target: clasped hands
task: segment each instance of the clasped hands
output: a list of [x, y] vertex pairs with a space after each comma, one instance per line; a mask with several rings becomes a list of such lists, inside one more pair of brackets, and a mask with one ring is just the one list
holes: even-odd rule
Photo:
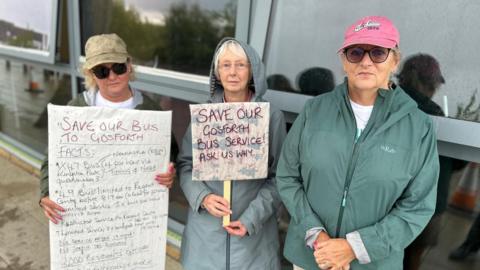
[[356, 258], [352, 248], [346, 239], [340, 238], [330, 238], [327, 233], [322, 231], [318, 236], [315, 242], [314, 247], [314, 254], [315, 260], [318, 265], [320, 269], [341, 270], [346, 270], [350, 269], [350, 262]]
[[[204, 197], [202, 204], [202, 207], [206, 210], [212, 215], [216, 217], [220, 218], [227, 215], [230, 215], [232, 212], [230, 208], [230, 203], [224, 198], [215, 194], [211, 193]], [[229, 225], [223, 227], [229, 234], [241, 237], [245, 236], [247, 234], [247, 230], [245, 226], [241, 222], [237, 220], [238, 221], [231, 221]]]

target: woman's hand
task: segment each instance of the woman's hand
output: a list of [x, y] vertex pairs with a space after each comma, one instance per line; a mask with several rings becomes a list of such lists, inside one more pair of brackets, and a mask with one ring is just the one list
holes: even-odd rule
[[323, 242], [331, 239], [330, 237], [325, 231], [321, 231], [318, 235], [316, 240], [314, 242], [314, 250], [316, 250], [318, 249], [318, 245]]
[[224, 226], [225, 229], [229, 234], [237, 236], [242, 237], [246, 235], [247, 231], [246, 227], [239, 221], [232, 221], [228, 226]]
[[214, 194], [209, 194], [203, 199], [202, 206], [203, 208], [207, 210], [210, 214], [216, 217], [222, 217], [231, 214], [230, 206], [228, 201], [222, 197]]
[[350, 262], [356, 258], [352, 248], [346, 239], [338, 238], [334, 238], [317, 244], [314, 254], [315, 260], [321, 269], [349, 269]]
[[168, 188], [171, 188], [173, 184], [176, 173], [176, 170], [174, 166], [174, 163], [170, 162], [168, 166], [167, 171], [166, 173], [158, 174], [155, 177], [155, 182], [156, 180], [159, 184], [163, 185]]
[[62, 220], [62, 216], [61, 216], [60, 212], [65, 212], [65, 209], [53, 201], [49, 199], [49, 195], [41, 199], [39, 203], [42, 208], [44, 213], [46, 217], [52, 221], [53, 223], [58, 224], [58, 222]]

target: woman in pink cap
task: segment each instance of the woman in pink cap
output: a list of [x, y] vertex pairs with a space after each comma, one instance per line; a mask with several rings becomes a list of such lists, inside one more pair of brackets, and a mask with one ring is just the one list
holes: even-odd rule
[[338, 51], [346, 76], [345, 81], [331, 92], [310, 99], [296, 120], [285, 141], [277, 169], [277, 185], [283, 201], [292, 217], [286, 239], [284, 255], [295, 265], [295, 269], [402, 269], [404, 250], [424, 228], [434, 212], [438, 172], [439, 168], [435, 134], [431, 119], [417, 108], [417, 104], [401, 89], [393, 84], [390, 79], [400, 62], [399, 33], [391, 21], [384, 17], [370, 16], [361, 19], [347, 29], [343, 44]]

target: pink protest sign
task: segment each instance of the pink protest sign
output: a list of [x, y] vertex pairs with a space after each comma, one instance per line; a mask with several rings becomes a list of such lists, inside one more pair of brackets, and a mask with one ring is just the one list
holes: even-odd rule
[[192, 146], [192, 155], [193, 163], [192, 180], [236, 180], [259, 179], [267, 177], [269, 129], [269, 103], [245, 102], [247, 103], [223, 103], [190, 105], [191, 114]]

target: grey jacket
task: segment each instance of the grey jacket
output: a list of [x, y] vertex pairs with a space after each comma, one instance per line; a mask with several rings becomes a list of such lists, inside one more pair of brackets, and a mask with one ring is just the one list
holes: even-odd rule
[[[280, 259], [276, 211], [280, 204], [280, 199], [275, 186], [275, 172], [282, 144], [286, 134], [286, 128], [283, 113], [271, 106], [269, 129], [270, 138], [269, 145], [269, 167], [268, 178], [263, 179], [232, 182], [232, 199], [231, 203], [232, 211], [231, 220], [240, 220], [242, 224], [246, 226], [248, 234], [242, 238], [230, 236], [230, 249], [227, 251], [227, 232], [222, 226], [222, 220], [209, 214], [206, 210], [201, 208], [201, 204], [205, 196], [211, 193], [223, 196], [223, 181], [192, 181], [192, 149], [191, 128], [189, 127], [183, 139], [178, 161], [178, 166], [181, 186], [189, 203], [188, 220], [183, 234], [181, 251], [182, 255], [181, 259], [184, 269], [206, 270], [226, 268], [226, 254], [229, 253], [230, 263], [230, 269], [234, 270], [245, 269], [280, 269]], [[253, 75], [253, 82], [255, 93], [251, 100], [257, 102], [263, 102], [262, 97], [267, 88], [263, 64], [255, 50], [246, 44], [239, 42], [245, 51], [250, 62]], [[223, 88], [215, 76], [212, 63], [210, 75], [211, 83], [211, 98], [209, 102], [216, 103], [223, 102]], [[232, 38], [226, 38], [219, 43], [216, 50], [226, 41]]]

